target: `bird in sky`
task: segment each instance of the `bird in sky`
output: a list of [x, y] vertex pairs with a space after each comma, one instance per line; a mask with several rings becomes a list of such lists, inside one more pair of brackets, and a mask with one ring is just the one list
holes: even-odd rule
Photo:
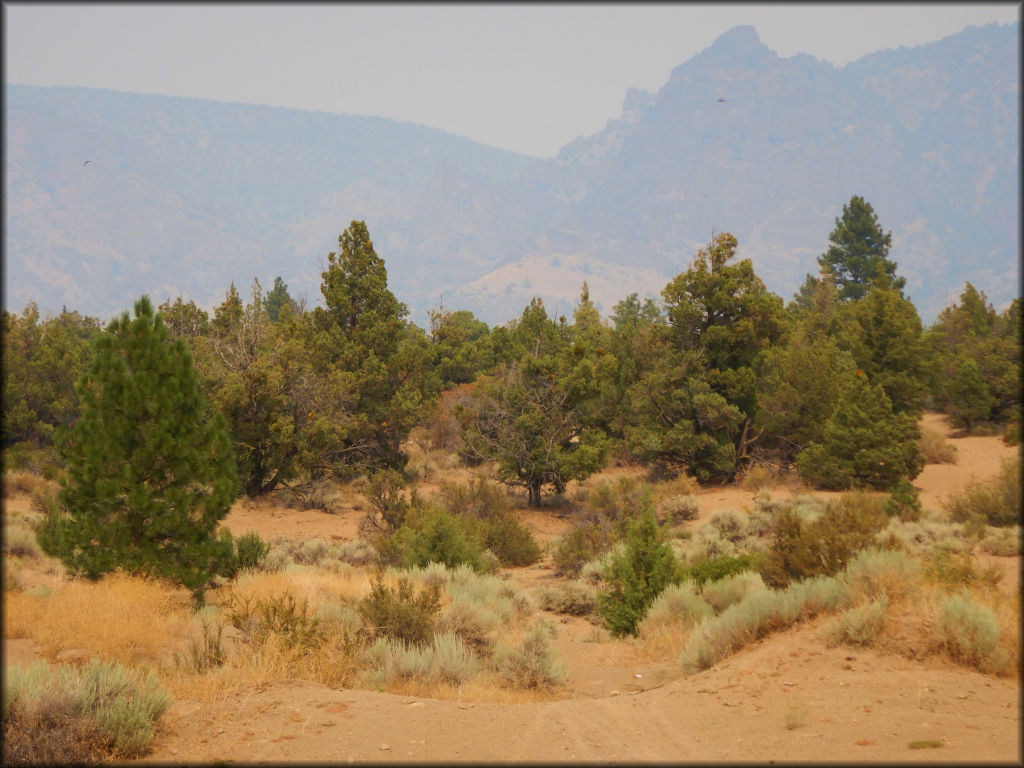
[[85, 160], [82, 165], [83, 167], [88, 164], [92, 162], [91, 160]]
[[718, 102], [721, 103], [726, 101], [725, 98], [718, 98]]

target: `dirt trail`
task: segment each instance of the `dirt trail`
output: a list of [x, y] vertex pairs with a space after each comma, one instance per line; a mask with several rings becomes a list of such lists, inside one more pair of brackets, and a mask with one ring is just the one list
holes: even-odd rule
[[[586, 620], [549, 616], [560, 632], [554, 642], [569, 668], [569, 699], [511, 704], [470, 701], [446, 701], [361, 690], [335, 690], [305, 681], [283, 680], [212, 703], [177, 699], [165, 716], [152, 753], [143, 763], [276, 762], [648, 762], [746, 761], [751, 762], [1021, 762], [1019, 681], [994, 678], [935, 659], [916, 661], [871, 650], [825, 647], [815, 622], [773, 635], [700, 673], [684, 677], [674, 658], [638, 663], [640, 657], [628, 643], [611, 642]], [[348, 540], [358, 536], [356, 509], [330, 515], [239, 503], [226, 521], [237, 535], [254, 529], [267, 539], [280, 535]], [[1001, 459], [1015, 453], [997, 438], [956, 438], [958, 464], [928, 466], [915, 482], [926, 508], [933, 508], [972, 479], [984, 480], [998, 473]], [[700, 523], [718, 509], [753, 509], [755, 493], [735, 488], [712, 488], [699, 492]], [[552, 540], [571, 523], [548, 513], [528, 512], [524, 518], [541, 540]], [[513, 578], [530, 587], [556, 582], [550, 568], [536, 566], [512, 571]], [[28, 663], [35, 655], [27, 640], [5, 644], [6, 663]], [[924, 426], [950, 433], [943, 419], [929, 415]], [[910, 749], [911, 742], [937, 742], [937, 748]], [[1019, 558], [998, 558], [1016, 570]], [[779, 487], [772, 494], [784, 498], [792, 492]]]

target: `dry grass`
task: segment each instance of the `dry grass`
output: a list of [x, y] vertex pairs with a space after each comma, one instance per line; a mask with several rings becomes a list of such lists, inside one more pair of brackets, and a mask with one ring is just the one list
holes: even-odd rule
[[191, 620], [190, 596], [187, 590], [170, 586], [164, 582], [114, 574], [95, 582], [81, 581], [63, 582], [44, 595], [36, 593], [8, 593], [4, 608], [6, 637], [33, 639], [45, 657], [53, 661], [61, 650], [82, 649], [104, 661], [118, 662], [125, 665], [158, 666], [187, 639]]

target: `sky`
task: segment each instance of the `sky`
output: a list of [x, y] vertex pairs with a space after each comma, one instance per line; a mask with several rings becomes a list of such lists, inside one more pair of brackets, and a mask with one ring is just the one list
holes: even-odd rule
[[620, 114], [627, 89], [635, 87], [656, 93], [667, 81], [672, 69], [702, 51], [733, 26], [753, 24], [762, 42], [783, 57], [805, 52], [839, 67], [872, 51], [924, 44], [954, 34], [967, 26], [1020, 21], [1020, 3], [718, 4], [333, 4], [65, 4], [4, 2], [4, 83], [95, 87], [389, 118], [427, 125], [493, 146], [546, 158], [577, 137], [595, 133]]

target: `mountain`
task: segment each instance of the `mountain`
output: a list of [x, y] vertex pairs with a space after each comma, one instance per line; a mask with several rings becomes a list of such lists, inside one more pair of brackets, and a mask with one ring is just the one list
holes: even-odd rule
[[838, 68], [805, 54], [782, 58], [762, 43], [753, 27], [736, 27], [676, 69], [657, 93], [629, 90], [621, 113], [596, 134], [569, 142], [553, 159], [541, 160], [488, 147], [423, 126], [380, 119], [80, 88], [6, 87], [5, 306], [17, 311], [30, 299], [52, 312], [63, 306], [107, 318], [147, 291], [157, 301], [181, 295], [209, 308], [220, 302], [232, 279], [244, 296], [254, 275], [266, 286], [280, 274], [293, 294], [315, 304], [327, 255], [351, 219], [364, 219], [388, 268], [390, 286], [422, 326], [429, 308], [469, 309], [491, 324], [514, 318], [536, 294], [556, 313], [570, 314], [584, 280], [604, 312], [631, 292], [656, 296], [716, 230], [732, 232], [770, 289], [789, 299], [825, 249], [837, 216], [853, 194], [867, 198], [893, 239], [891, 255], [926, 323], [970, 281], [999, 305], [1019, 295], [1019, 25], [992, 24], [914, 48], [880, 51]]

